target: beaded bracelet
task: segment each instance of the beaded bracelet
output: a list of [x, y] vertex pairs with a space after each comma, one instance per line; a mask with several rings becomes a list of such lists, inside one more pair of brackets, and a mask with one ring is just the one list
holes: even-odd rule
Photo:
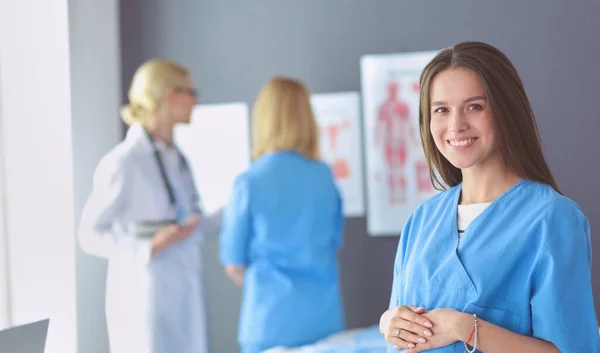
[[[475, 353], [477, 349], [478, 339], [478, 326], [479, 328], [478, 320], [476, 314], [473, 314], [474, 320], [474, 325], [470, 335], [468, 339], [464, 344], [465, 348], [465, 353]], [[474, 343], [473, 348], [474, 349], [470, 350], [467, 344], [473, 339], [474, 336]]]

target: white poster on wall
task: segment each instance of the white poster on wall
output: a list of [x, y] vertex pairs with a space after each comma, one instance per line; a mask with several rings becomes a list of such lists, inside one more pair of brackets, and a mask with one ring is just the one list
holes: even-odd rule
[[420, 203], [437, 193], [431, 184], [429, 170], [421, 144], [418, 124], [419, 96], [419, 80], [421, 72], [428, 62], [436, 55], [437, 51], [364, 56], [361, 60], [361, 74], [363, 101], [365, 153], [366, 157], [367, 199], [367, 226], [369, 234], [375, 236], [400, 234], [409, 216]]
[[363, 171], [360, 125], [360, 96], [358, 92], [343, 92], [339, 93], [314, 94], [311, 100], [320, 132], [320, 146], [322, 158], [329, 164], [332, 169], [342, 196], [344, 213], [348, 217], [360, 217], [364, 215]]
[[249, 114], [248, 106], [244, 103], [227, 103], [229, 104], [199, 105], [194, 108], [190, 125], [178, 125], [175, 130], [175, 141], [187, 158], [195, 178], [196, 186], [200, 195], [200, 201], [203, 210], [209, 214], [225, 206], [229, 198], [234, 180], [238, 175], [249, 167], [251, 158], [250, 153]]

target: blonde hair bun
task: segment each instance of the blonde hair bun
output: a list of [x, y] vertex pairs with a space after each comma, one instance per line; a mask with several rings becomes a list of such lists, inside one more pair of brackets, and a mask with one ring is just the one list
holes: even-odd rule
[[168, 88], [183, 85], [190, 79], [190, 74], [188, 69], [172, 60], [154, 58], [147, 61], [138, 68], [135, 73], [128, 93], [129, 103], [123, 106], [120, 110], [120, 114], [122, 119], [126, 124], [130, 125], [134, 123], [145, 124], [148, 120], [153, 118], [153, 114], [156, 112], [160, 105]]
[[135, 103], [131, 103], [125, 105], [121, 107], [120, 112], [121, 117], [124, 122], [129, 125], [136, 123], [143, 123], [151, 112], [146, 109], [140, 105]]

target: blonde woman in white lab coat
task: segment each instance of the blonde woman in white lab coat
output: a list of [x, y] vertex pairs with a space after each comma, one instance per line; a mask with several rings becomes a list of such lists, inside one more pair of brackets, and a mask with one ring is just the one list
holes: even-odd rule
[[[200, 252], [199, 245], [203, 235], [218, 234], [220, 226], [220, 212], [212, 216], [202, 215], [198, 205], [198, 198], [191, 172], [183, 156], [173, 143], [173, 129], [175, 125], [189, 123], [192, 109], [197, 102], [196, 91], [192, 88], [190, 75], [187, 69], [172, 61], [153, 59], [145, 63], [136, 71], [129, 93], [129, 103], [122, 108], [121, 113], [124, 121], [130, 125], [126, 138], [102, 158], [95, 172], [92, 192], [83, 211], [79, 235], [81, 247], [85, 252], [109, 259], [106, 300], [106, 313], [111, 353], [208, 353]], [[141, 234], [140, 225], [150, 229], [148, 236]], [[152, 230], [153, 221], [161, 225]]]

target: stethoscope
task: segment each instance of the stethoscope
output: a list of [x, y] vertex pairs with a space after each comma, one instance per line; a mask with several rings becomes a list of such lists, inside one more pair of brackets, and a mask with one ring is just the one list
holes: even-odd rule
[[[154, 157], [160, 171], [160, 174], [165, 188], [169, 198], [170, 205], [175, 208], [175, 221], [179, 224], [183, 225], [185, 221], [185, 213], [181, 206], [177, 202], [174, 190], [168, 178], [166, 171], [160, 152], [156, 146], [152, 137], [149, 132], [145, 129], [143, 129], [151, 144], [152, 145]], [[189, 166], [186, 160], [182, 154], [176, 149], [178, 155], [181, 162], [181, 169], [189, 171]]]

